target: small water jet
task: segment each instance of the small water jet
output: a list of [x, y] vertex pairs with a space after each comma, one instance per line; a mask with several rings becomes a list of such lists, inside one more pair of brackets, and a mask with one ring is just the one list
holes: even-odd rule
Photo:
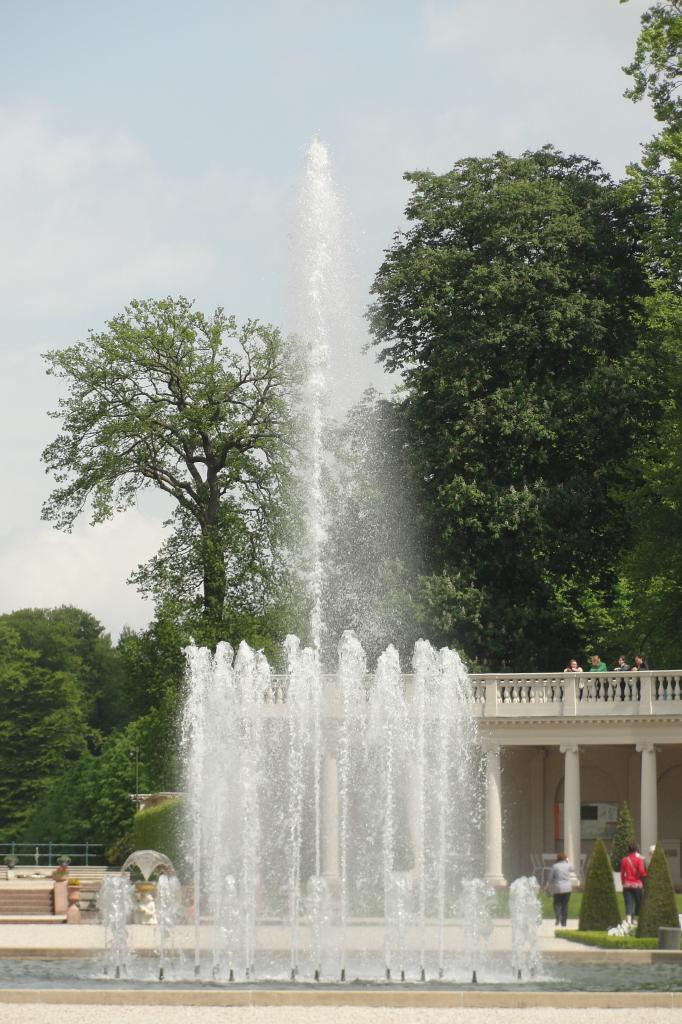
[[517, 980], [534, 976], [540, 968], [540, 956], [538, 948], [538, 934], [542, 919], [542, 910], [537, 879], [533, 876], [516, 878], [511, 884], [509, 891], [509, 902], [512, 932], [512, 968]]
[[468, 951], [471, 968], [471, 979], [473, 984], [478, 983], [478, 975], [494, 926], [493, 918], [494, 890], [483, 878], [463, 880], [461, 894], [457, 907], [467, 933]]

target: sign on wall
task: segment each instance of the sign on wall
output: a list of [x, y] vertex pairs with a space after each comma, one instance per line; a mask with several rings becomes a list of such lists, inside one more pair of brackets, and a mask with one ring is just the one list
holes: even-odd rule
[[[598, 839], [611, 840], [617, 826], [618, 802], [600, 802], [596, 803], [581, 804], [581, 840], [594, 840]], [[563, 803], [556, 803], [555, 808], [555, 840], [563, 840]]]

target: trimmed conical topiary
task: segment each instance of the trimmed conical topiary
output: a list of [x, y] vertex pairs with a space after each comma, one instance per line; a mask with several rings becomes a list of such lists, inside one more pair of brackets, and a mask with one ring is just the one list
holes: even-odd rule
[[616, 829], [613, 836], [611, 851], [611, 863], [614, 871], [619, 872], [622, 859], [628, 855], [630, 845], [635, 843], [635, 835], [632, 817], [626, 801], [619, 807]]
[[611, 865], [603, 840], [597, 840], [589, 861], [580, 912], [579, 927], [580, 931], [605, 931], [621, 922], [621, 916], [616, 895]]
[[679, 927], [679, 919], [676, 898], [665, 854], [661, 846], [657, 844], [648, 869], [648, 875], [645, 881], [641, 911], [638, 923], [637, 937], [658, 938], [658, 927]]

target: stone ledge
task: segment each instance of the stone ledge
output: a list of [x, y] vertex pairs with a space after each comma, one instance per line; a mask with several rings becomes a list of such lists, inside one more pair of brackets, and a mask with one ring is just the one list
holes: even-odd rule
[[682, 1009], [682, 992], [523, 992], [505, 991], [489, 992], [416, 990], [380, 990], [302, 989], [298, 990], [256, 989], [223, 990], [181, 989], [103, 989], [0, 989], [0, 1004], [17, 1004], [167, 1006], [298, 1006], [302, 1007], [349, 1006], [438, 1009], [479, 1008], [585, 1008], [640, 1009], [653, 1008]]

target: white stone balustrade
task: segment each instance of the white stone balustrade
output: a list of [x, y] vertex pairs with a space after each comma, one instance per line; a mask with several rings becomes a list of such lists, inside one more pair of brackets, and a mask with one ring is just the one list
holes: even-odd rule
[[[470, 675], [473, 712], [479, 718], [599, 718], [648, 717], [682, 715], [682, 669], [618, 673], [475, 673]], [[273, 674], [270, 687], [264, 695], [265, 701], [275, 706], [286, 704], [286, 677]], [[327, 693], [327, 714], [334, 716], [336, 681], [332, 674], [325, 677]], [[403, 675], [408, 696], [412, 685], [412, 675]], [[371, 689], [372, 677], [367, 676], [367, 690]]]

